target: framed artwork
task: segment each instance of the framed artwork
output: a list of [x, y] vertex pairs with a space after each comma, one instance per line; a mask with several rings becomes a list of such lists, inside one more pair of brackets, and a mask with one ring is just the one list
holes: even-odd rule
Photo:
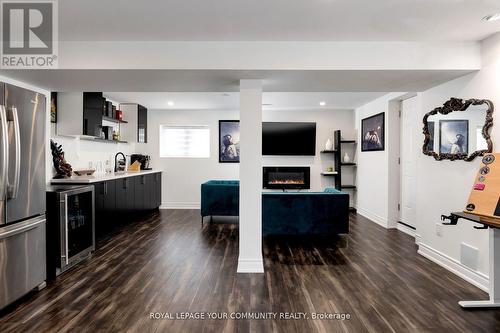
[[434, 140], [435, 126], [435, 122], [431, 121], [428, 122], [429, 137], [429, 141], [427, 144], [427, 149], [429, 152], [433, 152], [434, 150]]
[[51, 92], [51, 104], [50, 115], [51, 123], [56, 123], [57, 121], [57, 92]]
[[468, 120], [440, 120], [440, 137], [439, 154], [468, 155], [468, 142], [469, 138], [468, 131], [469, 124]]
[[385, 115], [383, 112], [361, 120], [361, 152], [376, 151], [385, 151]]
[[219, 120], [219, 163], [239, 163], [240, 159], [240, 148], [239, 144], [240, 136], [240, 124], [239, 120]]

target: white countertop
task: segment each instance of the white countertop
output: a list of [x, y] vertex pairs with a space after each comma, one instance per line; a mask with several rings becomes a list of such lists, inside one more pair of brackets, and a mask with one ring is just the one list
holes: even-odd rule
[[117, 179], [136, 176], [149, 174], [161, 172], [160, 170], [143, 170], [138, 172], [131, 172], [133, 171], [128, 172], [114, 173], [95, 175], [89, 176], [77, 176], [75, 175], [69, 178], [57, 179], [52, 179], [50, 184], [88, 184]]

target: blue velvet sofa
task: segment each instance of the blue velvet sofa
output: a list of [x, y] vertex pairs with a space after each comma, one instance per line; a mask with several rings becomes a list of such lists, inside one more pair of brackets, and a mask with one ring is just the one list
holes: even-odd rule
[[[321, 192], [263, 192], [262, 197], [262, 221], [263, 235], [320, 235], [349, 233], [349, 194], [331, 188]], [[202, 223], [205, 216], [239, 216], [239, 181], [212, 180], [201, 185], [201, 211]]]
[[203, 221], [203, 217], [208, 216], [239, 216], [239, 180], [211, 180], [201, 185], [201, 211], [202, 223]]

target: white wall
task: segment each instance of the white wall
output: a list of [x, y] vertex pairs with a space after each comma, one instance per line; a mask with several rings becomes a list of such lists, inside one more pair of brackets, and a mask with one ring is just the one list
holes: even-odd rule
[[[151, 167], [163, 170], [162, 187], [162, 206], [168, 208], [199, 208], [200, 198], [200, 185], [209, 179], [239, 179], [239, 165], [234, 163], [218, 163], [218, 120], [224, 120], [239, 119], [239, 111], [210, 111], [206, 110], [190, 111], [148, 110], [148, 144], [137, 144], [137, 150], [151, 156]], [[163, 124], [186, 125], [208, 125], [211, 132], [211, 151], [210, 158], [159, 158], [159, 127]]]
[[[78, 122], [77, 118], [71, 120], [72, 112], [72, 105], [73, 101], [77, 107], [82, 107], [82, 104], [67, 98], [68, 103], [67, 108], [58, 108], [58, 122], [60, 119], [63, 111], [68, 113], [65, 118], [66, 122], [62, 128], [61, 122], [50, 124], [50, 138], [62, 146], [67, 162], [72, 165], [73, 170], [82, 169], [86, 169], [90, 167], [89, 163], [91, 162], [94, 169], [100, 161], [104, 168], [106, 161], [111, 161], [111, 167], [114, 168], [114, 157], [116, 153], [121, 152], [127, 156], [135, 152], [136, 146], [137, 111], [133, 112], [130, 111], [124, 112], [124, 118], [129, 123], [121, 124], [119, 128], [115, 123], [104, 121], [103, 124], [109, 126], [113, 126], [116, 130], [120, 129], [121, 139], [129, 143], [123, 143], [90, 141], [67, 135], [58, 135], [65, 129], [67, 134], [76, 134], [81, 133], [81, 126], [72, 126], [67, 122], [71, 121]], [[50, 163], [50, 177], [56, 172]], [[117, 101], [110, 99], [106, 96], [105, 97], [115, 105], [120, 105]], [[74, 113], [75, 116], [82, 117], [82, 113]], [[47, 146], [50, 151], [50, 146]]]
[[[416, 241], [419, 245], [419, 253], [449, 269], [484, 290], [488, 290], [488, 231], [473, 229], [473, 224], [461, 220], [457, 226], [443, 227], [442, 237], [436, 234], [436, 224], [440, 223], [440, 215], [463, 210], [480, 162], [479, 157], [472, 162], [454, 161], [436, 161], [431, 157], [423, 155], [419, 148], [416, 152], [417, 174], [416, 205], [417, 211], [416, 218], [417, 230]], [[418, 118], [421, 119], [425, 113], [442, 104], [451, 97], [489, 99], [496, 105], [500, 105], [500, 34], [496, 34], [482, 42], [482, 69], [478, 72], [456, 79], [418, 94]], [[387, 205], [390, 180], [385, 173], [377, 170], [387, 170], [387, 152], [360, 153], [358, 172], [358, 212], [364, 213], [368, 210], [382, 219], [388, 217]], [[398, 94], [389, 94], [356, 110], [358, 127], [360, 119], [368, 115], [388, 110], [389, 101], [393, 100]], [[462, 242], [478, 250], [478, 260], [476, 268], [467, 267], [460, 262], [460, 250]], [[499, 121], [500, 117], [494, 113], [494, 126], [491, 131], [495, 151], [499, 151], [500, 139]], [[420, 125], [415, 127], [415, 139], [423, 143], [423, 136]], [[381, 195], [376, 195], [374, 191], [379, 191]]]
[[[263, 121], [268, 122], [316, 122], [317, 126], [316, 131], [316, 155], [308, 157], [298, 156], [263, 156], [263, 166], [311, 166], [311, 187], [310, 191], [321, 191], [328, 187], [334, 187], [334, 178], [319, 175], [322, 171], [326, 171], [327, 167], [333, 166], [333, 155], [329, 154], [320, 154], [320, 151], [325, 149], [325, 144], [329, 137], [333, 142], [333, 131], [339, 129], [342, 131], [342, 136], [346, 139], [351, 139], [355, 137], [354, 120], [354, 114], [353, 110], [306, 110], [283, 111], [267, 110], [263, 112]], [[353, 184], [355, 180], [353, 176], [354, 167], [343, 167], [342, 172], [343, 184]], [[343, 145], [342, 149], [346, 150], [353, 161], [356, 157], [354, 147], [347, 145]], [[350, 205], [355, 205], [353, 200]]]
[[[200, 200], [200, 184], [211, 179], [238, 179], [239, 173], [239, 164], [218, 162], [218, 121], [226, 119], [239, 119], [239, 111], [231, 111], [198, 110], [194, 111], [178, 110], [148, 110], [148, 144], [136, 144], [136, 150], [151, 155], [151, 161], [152, 167], [164, 170], [163, 187], [163, 207], [192, 208], [198, 208]], [[317, 154], [313, 157], [277, 157], [267, 156], [263, 157], [263, 165], [268, 166], [278, 165], [285, 166], [311, 166], [311, 191], [321, 191], [326, 187], [333, 187], [333, 178], [320, 176], [320, 172], [333, 163], [332, 156], [318, 153], [323, 149], [328, 137], [333, 137], [334, 129], [342, 129], [345, 138], [354, 138], [354, 112], [350, 110], [296, 110], [292, 111], [266, 110], [263, 114], [263, 121], [301, 121], [317, 123]], [[211, 158], [205, 159], [159, 158], [159, 124], [175, 124], [208, 125], [211, 130]], [[345, 168], [345, 183], [353, 182], [352, 169]], [[348, 153], [353, 159], [354, 152]]]
[[[398, 117], [397, 112], [397, 102], [407, 94], [402, 93], [390, 93], [360, 107], [355, 110], [355, 126], [358, 130], [357, 145], [358, 162], [357, 175], [357, 209], [359, 213], [367, 217], [373, 221], [387, 228], [394, 227], [393, 219], [394, 215], [388, 204], [394, 200], [394, 194], [389, 191], [390, 186], [389, 179], [399, 179], [399, 175], [395, 177], [393, 165], [394, 161], [395, 150], [399, 150], [399, 145], [392, 148], [390, 143], [399, 140], [399, 122], [394, 119]], [[361, 120], [363, 119], [384, 112], [385, 114], [385, 151], [379, 151], [361, 152]]]
[[[483, 289], [487, 289], [488, 263], [489, 254], [487, 231], [474, 229], [472, 224], [465, 222], [461, 222], [455, 227], [445, 227], [441, 237], [436, 235], [435, 224], [440, 222], [439, 218], [440, 214], [463, 209], [469, 194], [476, 173], [480, 164], [479, 158], [470, 163], [465, 162], [436, 161], [419, 153], [417, 159], [417, 165], [419, 181], [417, 187], [417, 218], [419, 225], [418, 231], [420, 246], [420, 252], [434, 260], [447, 263], [449, 267]], [[482, 69], [478, 73], [469, 75], [449, 82], [424, 92], [420, 96], [422, 105], [421, 116], [436, 106], [441, 104], [451, 97], [489, 99], [497, 106], [500, 105], [500, 33], [482, 41]], [[477, 269], [470, 269], [460, 264], [460, 247], [464, 243], [478, 249], [479, 253]], [[494, 147], [494, 151], [500, 151], [500, 118], [498, 113], [493, 113], [494, 125], [491, 132]]]
[[[50, 129], [50, 138], [59, 144], [61, 144], [65, 154], [66, 161], [72, 165], [73, 170], [80, 169], [85, 169], [89, 168], [89, 162], [92, 162], [94, 168], [99, 161], [104, 165], [107, 160], [111, 160], [111, 164], [114, 169], [114, 157], [117, 152], [122, 152], [126, 155], [129, 155], [135, 152], [135, 143], [131, 142], [126, 144], [122, 143], [111, 143], [83, 140], [78, 138], [65, 136], [59, 136], [55, 134], [55, 124], [51, 124]], [[51, 163], [50, 170], [54, 172], [53, 168]], [[50, 146], [47, 146], [49, 151], [50, 153]], [[50, 157], [50, 161], [52, 164], [52, 160]]]

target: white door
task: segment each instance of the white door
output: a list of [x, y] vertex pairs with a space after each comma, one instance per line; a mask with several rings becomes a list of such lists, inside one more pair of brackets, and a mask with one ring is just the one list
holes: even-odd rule
[[416, 182], [416, 172], [415, 153], [417, 148], [413, 136], [416, 126], [420, 126], [421, 121], [417, 121], [417, 108], [416, 97], [402, 101], [400, 125], [400, 134], [401, 138], [400, 143], [400, 182], [401, 186], [400, 193], [400, 200], [399, 221], [414, 228], [416, 227], [415, 220]]

